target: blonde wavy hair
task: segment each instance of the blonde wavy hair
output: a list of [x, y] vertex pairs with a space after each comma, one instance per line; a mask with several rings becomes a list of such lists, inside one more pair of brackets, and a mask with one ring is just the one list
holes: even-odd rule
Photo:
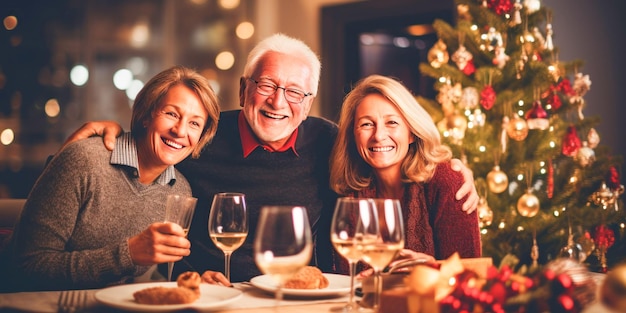
[[362, 189], [371, 185], [373, 177], [373, 171], [370, 165], [363, 160], [356, 149], [354, 133], [355, 113], [357, 107], [366, 96], [372, 94], [380, 94], [391, 102], [398, 110], [406, 121], [410, 130], [415, 137], [415, 142], [410, 145], [408, 153], [401, 166], [402, 182], [422, 182], [427, 181], [433, 176], [437, 164], [450, 161], [452, 154], [450, 148], [442, 144], [439, 132], [429, 113], [419, 104], [409, 90], [400, 82], [392, 78], [379, 75], [371, 75], [359, 81], [350, 93], [345, 97], [341, 110], [338, 124], [339, 130], [331, 155], [330, 164], [330, 186], [335, 192], [345, 195]]

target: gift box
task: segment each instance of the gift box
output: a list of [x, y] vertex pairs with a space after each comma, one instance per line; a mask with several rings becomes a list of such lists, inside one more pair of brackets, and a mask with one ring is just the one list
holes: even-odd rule
[[[393, 268], [388, 272], [382, 274], [383, 288], [380, 299], [380, 312], [417, 313], [427, 312], [432, 313], [440, 312], [439, 302], [443, 300], [452, 290], [456, 285], [453, 280], [461, 273], [472, 273], [476, 279], [474, 283], [478, 283], [479, 279], [486, 277], [488, 269], [493, 265], [492, 258], [470, 258], [462, 259], [455, 253], [450, 259], [438, 261], [434, 264], [429, 264], [419, 261], [408, 262], [403, 265]], [[363, 296], [361, 306], [372, 307], [375, 286], [373, 277], [369, 277], [362, 282]]]

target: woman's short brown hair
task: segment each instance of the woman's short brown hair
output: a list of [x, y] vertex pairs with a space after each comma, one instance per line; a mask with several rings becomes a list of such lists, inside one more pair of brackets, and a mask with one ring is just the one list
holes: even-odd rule
[[207, 79], [192, 69], [181, 66], [175, 66], [159, 73], [147, 82], [136, 97], [133, 106], [131, 122], [131, 132], [134, 139], [138, 141], [146, 135], [146, 131], [143, 126], [145, 122], [151, 120], [163, 97], [167, 94], [171, 87], [181, 84], [187, 87], [191, 90], [199, 97], [204, 108], [208, 114], [207, 120], [198, 143], [192, 152], [192, 158], [198, 158], [205, 145], [210, 142], [217, 130], [217, 126], [220, 112], [218, 101], [214, 92], [208, 83]]

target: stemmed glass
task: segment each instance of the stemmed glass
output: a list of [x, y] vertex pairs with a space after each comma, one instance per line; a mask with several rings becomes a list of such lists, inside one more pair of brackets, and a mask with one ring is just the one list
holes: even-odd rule
[[373, 307], [374, 311], [379, 312], [380, 296], [382, 292], [382, 283], [381, 272], [397, 255], [404, 247], [404, 230], [402, 212], [401, 206], [399, 200], [393, 199], [373, 199], [378, 215], [379, 229], [379, 233], [376, 240], [369, 242], [363, 244], [363, 260], [371, 266], [374, 271], [374, 275], [375, 289]]
[[243, 244], [248, 234], [248, 222], [245, 195], [241, 193], [219, 193], [214, 195], [208, 221], [208, 230], [210, 238], [216, 246], [224, 252], [225, 272], [226, 277], [230, 282], [230, 260], [231, 254]]
[[310, 226], [306, 209], [300, 206], [264, 206], [261, 210], [254, 245], [255, 261], [262, 273], [270, 275], [278, 284], [275, 292], [275, 309], [277, 309], [282, 297], [282, 288], [285, 282], [299, 270], [308, 264], [312, 255], [312, 243]]
[[[167, 196], [166, 206], [165, 221], [166, 222], [176, 223], [182, 227], [186, 237], [188, 233], [198, 198], [176, 194], [171, 194]], [[174, 262], [168, 262], [168, 281], [172, 281], [172, 274]]]
[[363, 243], [375, 240], [378, 233], [378, 225], [376, 208], [372, 199], [342, 197], [337, 200], [331, 224], [331, 241], [336, 251], [346, 259], [349, 265], [350, 279], [350, 288], [349, 301], [343, 308], [344, 312], [356, 311], [360, 308], [354, 299], [354, 284], [356, 272], [356, 264], [362, 258], [363, 250]]

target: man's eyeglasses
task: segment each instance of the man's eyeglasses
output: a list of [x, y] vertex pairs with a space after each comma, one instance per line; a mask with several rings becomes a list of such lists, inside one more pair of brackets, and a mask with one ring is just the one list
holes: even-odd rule
[[307, 93], [298, 89], [281, 87], [271, 82], [267, 81], [258, 81], [251, 78], [247, 78], [256, 84], [256, 92], [261, 95], [266, 96], [270, 96], [274, 94], [278, 89], [282, 89], [284, 92], [284, 96], [286, 100], [290, 103], [294, 104], [298, 104], [302, 103], [305, 97], [313, 95], [311, 92]]

